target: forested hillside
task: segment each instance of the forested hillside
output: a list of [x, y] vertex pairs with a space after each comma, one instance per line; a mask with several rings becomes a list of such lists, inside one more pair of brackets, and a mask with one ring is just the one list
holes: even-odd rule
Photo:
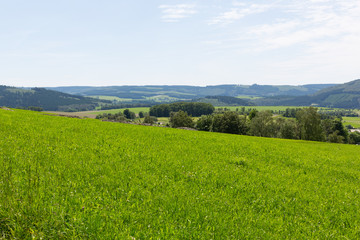
[[56, 110], [65, 111], [91, 110], [98, 106], [99, 102], [110, 103], [110, 101], [98, 100], [91, 98], [81, 96], [77, 96], [46, 89], [42, 88], [38, 88], [26, 89], [4, 86], [0, 86], [0, 106], [4, 106], [14, 108], [39, 107], [45, 110], [56, 111]]
[[253, 85], [220, 85], [200, 87], [201, 86], [168, 86], [164, 85], [144, 86], [118, 86], [96, 87], [79, 86], [77, 87], [63, 87], [49, 88], [51, 89], [71, 94], [74, 94], [86, 96], [111, 96], [128, 99], [145, 100], [143, 99], [153, 100], [157, 98], [166, 97], [175, 100], [188, 100], [210, 96], [229, 96], [236, 97], [241, 95], [252, 96], [263, 96], [290, 95], [295, 96], [312, 94], [319, 90], [330, 86], [334, 86], [336, 84], [313, 84], [298, 86], [293, 86], [283, 85], [279, 86], [265, 85], [259, 85], [255, 84]]
[[324, 90], [319, 91], [312, 95], [306, 96], [277, 96], [254, 100], [254, 103], [258, 105], [266, 105], [270, 106], [283, 105], [301, 106], [316, 105], [325, 107], [346, 108], [360, 108], [360, 80], [355, 80], [348, 83], [343, 84], [323, 89]]

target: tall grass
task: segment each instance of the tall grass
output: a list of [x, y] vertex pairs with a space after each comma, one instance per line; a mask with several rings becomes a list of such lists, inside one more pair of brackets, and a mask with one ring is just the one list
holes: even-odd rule
[[35, 239], [87, 238], [94, 239], [239, 239], [247, 238], [274, 239], [342, 238], [355, 239], [360, 237], [359, 193], [360, 189], [360, 150], [358, 146], [263, 138], [142, 126], [105, 122], [89, 119], [84, 120], [42, 115], [38, 113], [18, 110], [8, 111], [0, 110], [0, 238]]

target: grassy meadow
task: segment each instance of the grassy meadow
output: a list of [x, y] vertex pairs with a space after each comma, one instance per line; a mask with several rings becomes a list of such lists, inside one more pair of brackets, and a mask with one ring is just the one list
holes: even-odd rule
[[105, 113], [109, 113], [113, 114], [117, 113], [122, 112], [126, 109], [130, 109], [133, 112], [137, 114], [142, 111], [143, 112], [149, 112], [150, 107], [140, 107], [136, 108], [129, 108], [115, 109], [103, 110], [91, 111], [73, 112], [64, 112], [52, 111], [47, 113], [49, 113], [57, 115], [57, 114], [69, 116], [77, 116], [83, 118], [96, 118], [97, 115]]
[[254, 137], [105, 122], [92, 119], [77, 119], [45, 115], [40, 113], [20, 110], [0, 110], [0, 239], [192, 239], [341, 239], [360, 239], [360, 146]]
[[344, 125], [351, 125], [355, 128], [360, 128], [360, 117], [343, 117], [343, 121]]
[[87, 97], [97, 98], [96, 99], [108, 100], [112, 101], [125, 102], [129, 102], [133, 101], [133, 99], [127, 98], [122, 98], [115, 96], [111, 96], [95, 95], [91, 95]]

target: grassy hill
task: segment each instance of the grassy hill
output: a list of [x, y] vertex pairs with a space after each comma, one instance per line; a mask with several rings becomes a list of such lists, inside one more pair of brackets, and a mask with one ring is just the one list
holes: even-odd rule
[[256, 104], [263, 105], [285, 105], [302, 106], [306, 106], [314, 104], [324, 107], [347, 108], [360, 108], [360, 79], [343, 84], [338, 85], [323, 89], [319, 91], [312, 95], [306, 96], [278, 96], [260, 99], [253, 100]]
[[112, 103], [109, 101], [101, 100], [97, 100], [90, 98], [68, 94], [42, 88], [37, 88], [27, 89], [4, 86], [0, 86], [0, 106], [3, 106], [15, 108], [24, 108], [32, 106], [35, 107], [41, 107], [45, 110], [55, 111], [56, 110], [68, 111], [69, 110], [86, 110], [93, 109], [97, 106], [99, 102], [108, 103]]
[[360, 171], [359, 146], [263, 138], [112, 123], [89, 119], [73, 119], [20, 110], [15, 111], [0, 109], [0, 234], [1, 238], [34, 239], [86, 238], [92, 239], [280, 239], [359, 238]]

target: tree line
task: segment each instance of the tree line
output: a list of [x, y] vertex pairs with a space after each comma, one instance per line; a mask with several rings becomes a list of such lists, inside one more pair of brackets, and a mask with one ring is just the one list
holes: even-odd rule
[[180, 111], [176, 113], [172, 113], [170, 117], [170, 127], [187, 127], [194, 128], [201, 131], [207, 131], [246, 135], [264, 137], [295, 139], [341, 143], [348, 143], [355, 144], [360, 143], [360, 133], [356, 132], [350, 133], [343, 125], [341, 119], [334, 117], [329, 117], [323, 118], [315, 107], [297, 109], [295, 118], [290, 118], [274, 117], [271, 111], [258, 111], [254, 109], [247, 115], [242, 115], [233, 111], [227, 111], [223, 113], [217, 113], [209, 115], [202, 115], [195, 123], [192, 119], [186, 112]]
[[[341, 119], [333, 115], [329, 115], [319, 112], [317, 108], [311, 107], [307, 108], [297, 108], [291, 111], [286, 111], [286, 117], [275, 115], [270, 111], [259, 111], [252, 108], [250, 112], [243, 109], [236, 111], [225, 111], [215, 112], [206, 115], [204, 114], [195, 121], [192, 116], [185, 111], [181, 110], [176, 112], [172, 111], [169, 115], [168, 127], [179, 128], [184, 127], [189, 128], [193, 128], [200, 131], [206, 131], [245, 135], [253, 136], [304, 140], [356, 144], [360, 144], [360, 133], [356, 132], [349, 133], [348, 129], [344, 126]], [[146, 112], [139, 112], [138, 116], [133, 112], [126, 108], [123, 112], [113, 114], [107, 113], [101, 114], [96, 117], [98, 119], [122, 122], [129, 122], [133, 121], [138, 117], [142, 119], [141, 122], [147, 124], [155, 124], [158, 118]], [[240, 114], [245, 111], [247, 114]], [[139, 124], [141, 120], [136, 120]]]
[[149, 112], [151, 116], [160, 117], [170, 117], [171, 112], [175, 112], [182, 111], [187, 112], [187, 114], [192, 116], [194, 117], [198, 117], [202, 115], [207, 115], [212, 114], [215, 110], [214, 106], [208, 103], [194, 102], [175, 102], [177, 103], [155, 105], [151, 107]]

